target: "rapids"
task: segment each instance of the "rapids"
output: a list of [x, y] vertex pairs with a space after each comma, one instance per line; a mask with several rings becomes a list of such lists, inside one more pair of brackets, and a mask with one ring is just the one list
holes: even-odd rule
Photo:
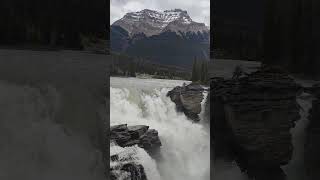
[[[186, 118], [184, 114], [176, 111], [174, 103], [166, 96], [167, 92], [176, 86], [181, 86], [185, 81], [160, 80], [156, 79], [112, 78], [110, 80], [110, 125], [124, 124], [133, 125], [147, 125], [152, 129], [157, 129], [162, 145], [160, 150], [161, 158], [156, 160], [150, 159], [149, 155], [142, 149], [138, 147], [133, 147], [123, 148], [111, 146], [111, 152], [115, 153], [136, 152], [133, 154], [135, 161], [143, 165], [148, 179], [153, 180], [167, 180], [171, 179], [178, 180], [206, 180], [210, 179], [210, 133], [209, 128], [200, 123], [194, 123]], [[200, 118], [204, 118], [204, 112], [200, 112]], [[202, 101], [202, 107], [204, 107], [205, 100]], [[113, 163], [111, 166], [115, 166]]]

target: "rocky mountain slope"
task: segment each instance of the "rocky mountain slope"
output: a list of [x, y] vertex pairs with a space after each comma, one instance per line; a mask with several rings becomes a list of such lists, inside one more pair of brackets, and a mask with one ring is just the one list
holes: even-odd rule
[[161, 12], [146, 9], [138, 12], [128, 13], [122, 18], [112, 24], [110, 33], [111, 51], [128, 54], [128, 55], [141, 57], [152, 60], [160, 63], [181, 66], [190, 67], [195, 56], [202, 59], [209, 59], [209, 51], [210, 35], [209, 28], [204, 23], [200, 23], [193, 21], [186, 11], [178, 9], [172, 10], [168, 10]]
[[124, 17], [113, 23], [113, 26], [119, 26], [126, 30], [129, 34], [131, 36], [142, 33], [148, 36], [156, 35], [166, 31], [181, 32], [196, 32], [194, 33], [207, 31], [210, 29], [203, 23], [198, 23], [193, 21], [186, 11], [180, 9], [168, 10], [162, 12], [146, 9], [143, 10], [138, 12], [127, 13]]

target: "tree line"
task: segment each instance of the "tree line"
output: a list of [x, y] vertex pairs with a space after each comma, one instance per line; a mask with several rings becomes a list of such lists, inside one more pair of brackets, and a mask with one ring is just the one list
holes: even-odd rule
[[71, 48], [81, 48], [81, 37], [83, 36], [107, 39], [107, 25], [109, 25], [107, 15], [107, 1], [103, 0], [32, 0], [0, 0], [0, 45], [33, 44], [37, 44], [55, 46], [61, 46]]
[[135, 77], [138, 75], [149, 75], [154, 78], [169, 79], [186, 79], [184, 80], [190, 79], [190, 72], [187, 70], [179, 67], [163, 65], [155, 63], [149, 60], [145, 59], [141, 57], [134, 57], [122, 54], [117, 54], [113, 52], [111, 56], [112, 56], [112, 60], [110, 67], [110, 75], [113, 76], [118, 76]]
[[207, 84], [208, 82], [208, 61], [206, 60], [198, 60], [195, 56], [193, 63], [192, 70], [191, 81], [194, 82], [201, 82], [199, 83]]

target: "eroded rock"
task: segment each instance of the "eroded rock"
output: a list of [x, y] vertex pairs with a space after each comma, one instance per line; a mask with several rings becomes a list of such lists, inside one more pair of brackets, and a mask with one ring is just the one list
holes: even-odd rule
[[112, 126], [110, 129], [110, 142], [114, 142], [118, 145], [122, 147], [125, 147], [137, 145], [142, 148], [146, 150], [147, 152], [151, 154], [161, 146], [161, 142], [159, 138], [158, 133], [157, 131], [153, 129], [149, 129], [149, 127], [144, 125], [131, 126], [127, 126], [127, 124], [122, 124], [120, 125]]
[[210, 103], [212, 117], [211, 121], [213, 129], [214, 148], [216, 157], [232, 158], [236, 160], [242, 170], [247, 172], [248, 176], [257, 179], [284, 179], [285, 175], [279, 167], [288, 163], [291, 158], [293, 147], [291, 140], [290, 129], [294, 127], [294, 122], [300, 118], [298, 106], [296, 100], [296, 95], [302, 88], [284, 72], [277, 68], [263, 67], [257, 71], [243, 77], [235, 79], [228, 79], [216, 78], [211, 81], [211, 96]]
[[177, 111], [182, 112], [190, 119], [196, 122], [200, 120], [199, 115], [201, 111], [201, 103], [204, 97], [203, 96], [203, 91], [205, 90], [201, 85], [192, 83], [186, 86], [178, 86], [176, 87], [172, 90], [168, 92], [167, 97], [168, 95], [171, 99], [176, 105]]

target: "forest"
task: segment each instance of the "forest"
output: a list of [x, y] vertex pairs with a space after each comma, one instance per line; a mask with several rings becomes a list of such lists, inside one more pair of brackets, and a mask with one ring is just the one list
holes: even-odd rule
[[190, 74], [189, 70], [180, 67], [164, 65], [153, 62], [150, 60], [140, 57], [136, 57], [130, 56], [123, 54], [112, 52], [111, 54], [112, 60], [111, 58], [110, 75], [113, 76], [117, 76], [136, 77], [140, 75], [141, 76], [148, 76], [153, 78], [164, 79], [190, 79]]
[[319, 1], [309, 0], [284, 1], [272, 0], [255, 1], [251, 0], [221, 0], [213, 2], [213, 7], [214, 13], [212, 14], [211, 23], [214, 28], [212, 45], [213, 49], [213, 57], [219, 59], [235, 59], [259, 61], [265, 64], [279, 66], [295, 74], [301, 74], [313, 78], [320, 78], [320, 74], [318, 70], [320, 67], [319, 53], [320, 41], [320, 23], [318, 14], [320, 7]]
[[164, 65], [156, 63], [151, 60], [146, 59], [141, 57], [134, 57], [123, 54], [117, 53], [112, 52], [111, 57], [112, 57], [110, 69], [110, 76], [122, 76], [131, 77], [144, 76], [153, 78], [164, 79], [179, 79], [190, 80], [194, 82], [199, 82], [206, 83], [208, 80], [208, 61], [197, 59], [195, 56], [191, 73], [191, 69], [187, 69], [175, 66]]
[[13, 0], [0, 0], [0, 46], [14, 45], [13, 46], [26, 44], [33, 45], [79, 49], [83, 49], [83, 37], [95, 40], [100, 39], [108, 40], [107, 24], [108, 26], [109, 22], [107, 11], [107, 1], [103, 0], [92, 0], [90, 1], [84, 0]]

